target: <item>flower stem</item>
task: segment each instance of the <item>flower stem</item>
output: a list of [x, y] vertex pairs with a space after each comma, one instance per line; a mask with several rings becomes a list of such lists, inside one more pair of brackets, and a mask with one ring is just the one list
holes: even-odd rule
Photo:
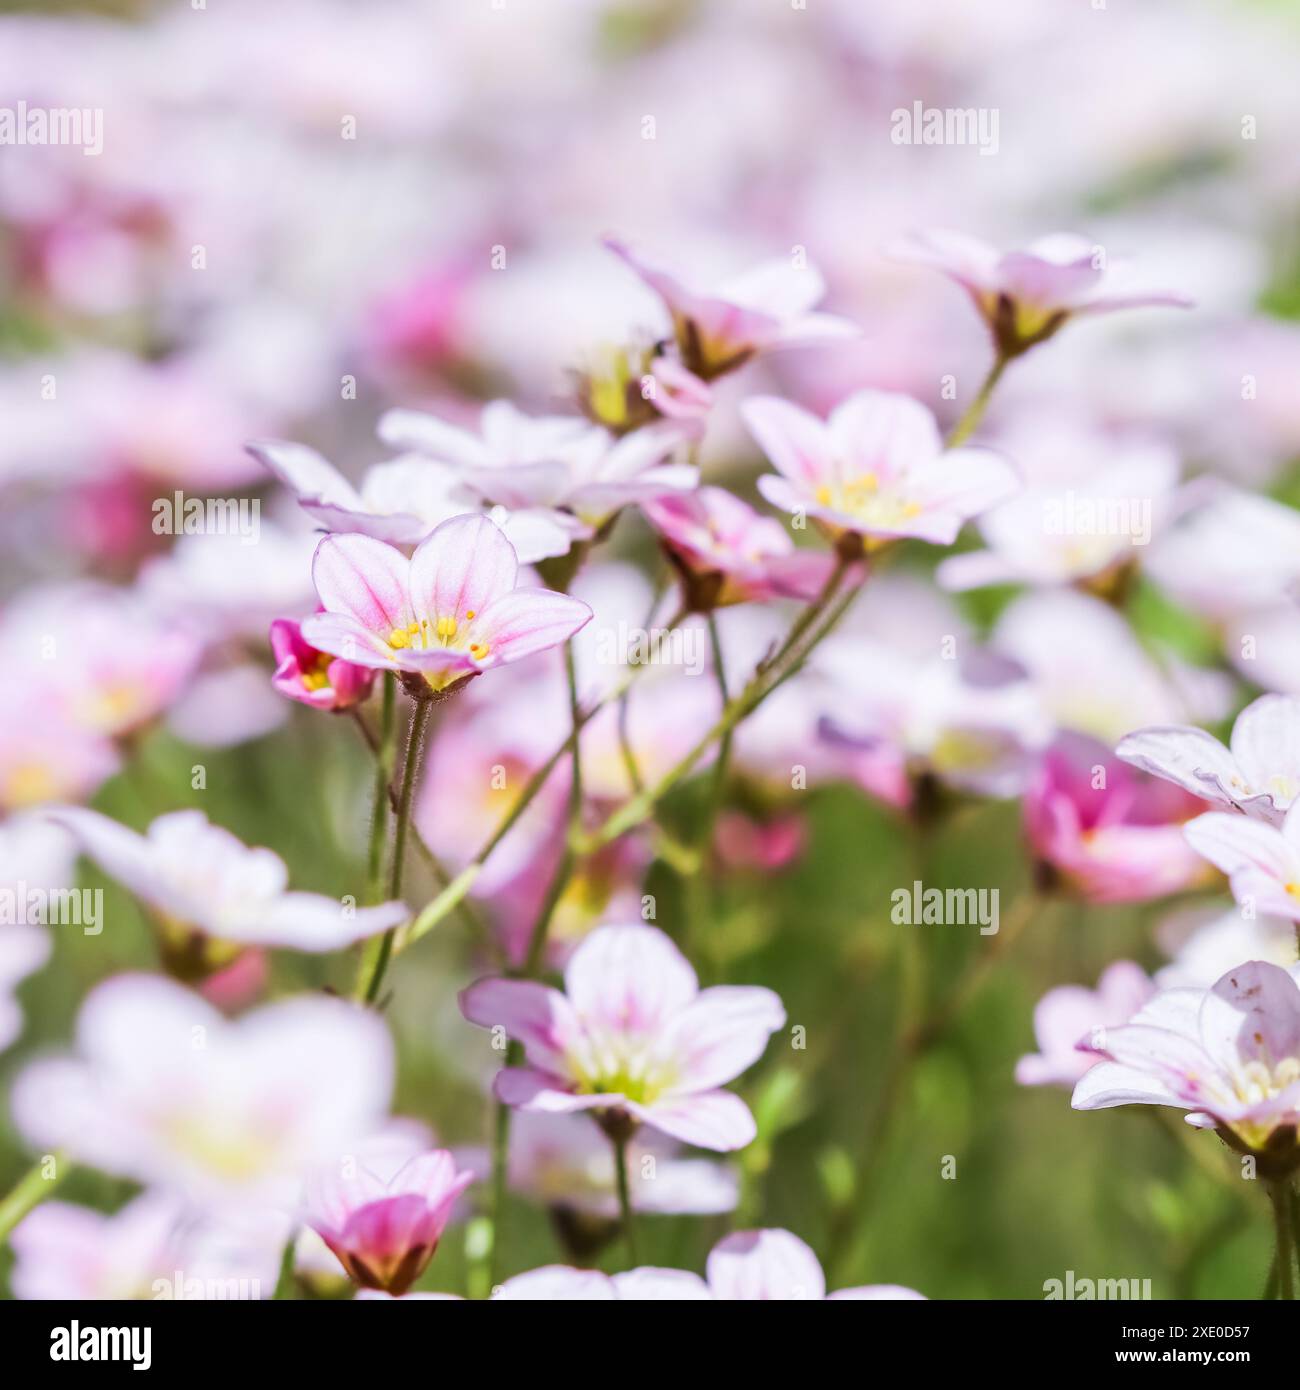
[[[491, 1237], [489, 1253], [489, 1281], [492, 1289], [500, 1282], [503, 1220], [507, 1186], [511, 1112], [508, 1106], [498, 1101], [495, 1106], [492, 1151], [492, 1162], [489, 1217], [491, 1225]], [[508, 1050], [506, 1062], [510, 1066], [512, 1058]]]
[[[415, 705], [410, 722], [403, 766], [402, 784], [395, 817], [395, 840], [388, 881], [388, 895], [392, 900], [400, 897], [413, 793], [426, 730], [432, 706], [430, 701], [419, 701]], [[368, 976], [363, 972], [362, 978], [367, 980], [363, 991], [359, 980], [357, 993], [368, 1005], [376, 1002], [393, 949], [397, 928], [393, 927], [384, 933], [371, 962]]]
[[387, 835], [387, 820], [389, 805], [390, 785], [395, 753], [396, 679], [390, 674], [385, 674], [383, 688], [381, 726], [375, 770], [374, 798], [369, 849], [368, 901], [372, 906], [382, 900], [383, 858]]
[[[530, 935], [522, 974], [527, 978], [535, 978], [540, 970], [548, 932], [556, 907], [571, 878], [576, 861], [573, 842], [576, 831], [580, 828], [582, 808], [582, 775], [579, 737], [584, 721], [578, 698], [574, 652], [571, 640], [565, 647], [565, 661], [572, 728], [569, 742], [565, 746], [571, 749], [571, 778], [568, 815], [568, 829], [560, 863], [552, 879]], [[495, 1105], [491, 1182], [491, 1250], [489, 1266], [493, 1285], [497, 1282], [509, 1161], [510, 1110], [499, 1100]], [[522, 1058], [522, 1047], [512, 1040], [507, 1052], [505, 1066], [516, 1065]]]
[[295, 1280], [296, 1247], [298, 1232], [295, 1228], [290, 1233], [282, 1250], [277, 1282], [272, 1296], [274, 1300], [291, 1300], [294, 1296]]
[[959, 419], [947, 439], [945, 447], [950, 449], [958, 447], [966, 441], [981, 423], [992, 394], [1011, 359], [999, 351], [974, 399]]
[[571, 777], [568, 804], [568, 827], [560, 863], [552, 879], [530, 936], [524, 964], [524, 975], [529, 978], [535, 977], [541, 966], [550, 925], [556, 908], [572, 877], [577, 857], [574, 846], [582, 828], [582, 771], [579, 734], [582, 726], [582, 720], [577, 691], [576, 672], [572, 641], [565, 646], [565, 660], [572, 729], [571, 744]]
[[[528, 781], [510, 811], [469, 863], [420, 913], [396, 944], [396, 951], [404, 950], [436, 926], [459, 905], [479, 877], [488, 858], [517, 822], [548, 780], [552, 772], [569, 751], [581, 729], [603, 708], [619, 700], [651, 663], [647, 661], [629, 669], [621, 681], [604, 697], [581, 712], [572, 731]], [[668, 623], [665, 633], [669, 633], [679, 625], [685, 614], [680, 612]]]
[[611, 1138], [615, 1163], [621, 1223], [625, 1242], [629, 1268], [636, 1268], [638, 1261], [634, 1217], [630, 1194], [627, 1147], [628, 1139]]
[[[26, 1215], [55, 1191], [66, 1178], [72, 1166], [65, 1152], [59, 1151], [52, 1155], [45, 1156], [30, 1169], [0, 1202], [0, 1243], [6, 1241], [13, 1230]], [[44, 1171], [52, 1160], [54, 1173], [47, 1178]]]
[[1269, 1185], [1274, 1215], [1276, 1247], [1275, 1259], [1278, 1277], [1278, 1297], [1283, 1300], [1295, 1300], [1295, 1250], [1293, 1224], [1291, 1212], [1292, 1194], [1289, 1183], [1285, 1180], [1276, 1180]]
[[[825, 1262], [828, 1272], [838, 1276], [851, 1251], [852, 1238], [866, 1216], [874, 1193], [876, 1174], [881, 1162], [900, 1098], [916, 1063], [942, 1038], [987, 977], [994, 964], [1001, 959], [1042, 909], [1041, 898], [1031, 891], [1017, 902], [1007, 923], [1003, 924], [993, 946], [980, 953], [947, 996], [918, 1024], [902, 1031], [863, 1135], [854, 1188], [850, 1199], [833, 1219]], [[915, 931], [915, 925], [904, 930]]]
[[[726, 737], [774, 691], [792, 670], [803, 663], [811, 651], [830, 630], [860, 589], [860, 583], [850, 590], [820, 627], [813, 627], [839, 588], [850, 563], [842, 558], [818, 597], [807, 606], [776, 653], [761, 664], [741, 691], [726, 704], [718, 720], [676, 765], [614, 812], [581, 843], [587, 853], [612, 842], [645, 820], [659, 801], [692, 771], [714, 742]], [[806, 633], [808, 640], [799, 645]]]

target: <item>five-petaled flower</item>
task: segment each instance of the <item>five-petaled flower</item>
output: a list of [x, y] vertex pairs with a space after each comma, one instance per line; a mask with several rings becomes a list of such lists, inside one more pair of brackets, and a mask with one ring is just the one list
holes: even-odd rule
[[400, 924], [409, 914], [404, 904], [395, 901], [367, 908], [317, 893], [287, 891], [288, 872], [284, 861], [269, 848], [249, 848], [226, 829], [211, 824], [203, 812], [191, 809], [167, 813], [155, 819], [143, 836], [102, 814], [84, 808], [60, 807], [45, 814], [74, 834], [83, 850], [151, 910], [167, 961], [182, 978], [201, 976], [229, 962], [237, 946], [281, 946], [309, 952], [335, 951]]
[[637, 254], [617, 238], [606, 237], [605, 246], [624, 261], [660, 297], [670, 316], [677, 348], [685, 368], [706, 383], [742, 365], [758, 353], [770, 349], [855, 337], [860, 330], [846, 319], [812, 310], [826, 290], [820, 273], [810, 265], [798, 266], [789, 261], [773, 260], [706, 290], [689, 287], [673, 272]]
[[1015, 357], [1051, 337], [1071, 317], [1146, 306], [1190, 307], [1191, 300], [1170, 291], [1142, 291], [1125, 288], [1127, 265], [1108, 262], [1103, 250], [1083, 236], [1061, 232], [1040, 238], [1022, 250], [1003, 251], [964, 233], [936, 229], [912, 234], [893, 245], [895, 256], [939, 269], [965, 289], [988, 324], [1000, 354], [1005, 358]]
[[1087, 1071], [1075, 1087], [1072, 1104], [1077, 1109], [1097, 1109], [1133, 1103], [1167, 1105], [1188, 1111], [1187, 1121], [1195, 1126], [1218, 1128], [1252, 1151], [1265, 1150], [1284, 1168], [1298, 1156], [1294, 1130], [1300, 1119], [1300, 965], [1286, 969], [1256, 960], [1231, 969], [1209, 989], [1175, 988], [1158, 994], [1125, 1025], [1099, 1030], [1079, 1043], [1107, 1060]]
[[645, 1266], [611, 1276], [595, 1271], [555, 1265], [539, 1268], [507, 1280], [494, 1297], [507, 1301], [679, 1301], [924, 1300], [925, 1296], [912, 1289], [896, 1285], [857, 1286], [827, 1294], [822, 1266], [808, 1244], [790, 1232], [778, 1228], [735, 1232], [717, 1243], [708, 1256], [705, 1279], [683, 1270]]
[[858, 549], [910, 537], [942, 545], [951, 544], [966, 521], [1013, 494], [1020, 485], [1014, 470], [1002, 456], [981, 448], [945, 450], [934, 417], [924, 405], [903, 394], [864, 389], [839, 404], [826, 421], [777, 397], [752, 397], [740, 407], [745, 423], [781, 476], [763, 475], [757, 485], [768, 501], [789, 512], [811, 516], [836, 543]]
[[565, 993], [531, 981], [495, 978], [479, 980], [460, 995], [463, 1014], [473, 1023], [503, 1031], [523, 1043], [527, 1066], [503, 1068], [497, 1075], [494, 1092], [502, 1102], [525, 1110], [555, 1113], [589, 1110], [615, 1133], [643, 1123], [688, 1143], [717, 1150], [739, 1149], [754, 1139], [755, 1122], [744, 1102], [721, 1088], [755, 1062], [786, 1017], [775, 993], [760, 987], [718, 986], [700, 991], [694, 970], [667, 936], [654, 927], [635, 925], [600, 927], [583, 940], [565, 967]]
[[404, 674], [415, 694], [444, 694], [486, 671], [562, 644], [591, 619], [591, 609], [580, 600], [544, 589], [518, 586], [517, 554], [500, 529], [485, 516], [465, 515], [444, 522], [418, 546], [410, 560], [396, 548], [362, 535], [327, 536], [318, 546], [313, 563], [313, 580], [324, 611], [304, 620], [301, 635], [310, 644], [361, 666]]

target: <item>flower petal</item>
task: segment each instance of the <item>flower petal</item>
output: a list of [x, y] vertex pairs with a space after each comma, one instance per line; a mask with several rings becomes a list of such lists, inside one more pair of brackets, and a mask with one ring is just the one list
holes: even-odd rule
[[459, 999], [462, 1015], [471, 1022], [488, 1029], [501, 1028], [510, 1037], [522, 1042], [529, 1062], [556, 1077], [569, 1075], [566, 1054], [580, 1036], [581, 1026], [569, 1000], [557, 990], [529, 981], [490, 977], [478, 981], [461, 992]]
[[743, 1148], [753, 1140], [757, 1131], [753, 1115], [743, 1101], [732, 1092], [718, 1090], [662, 1099], [648, 1106], [630, 1103], [623, 1105], [628, 1112], [652, 1127], [687, 1144], [724, 1152]]
[[453, 618], [459, 621], [473, 621], [468, 614], [480, 615], [492, 602], [508, 594], [515, 586], [518, 570], [518, 556], [500, 528], [485, 515], [467, 514], [444, 521], [417, 547], [410, 564], [410, 587], [417, 617], [432, 620]]
[[737, 1232], [724, 1238], [711, 1251], [705, 1264], [708, 1286], [716, 1298], [724, 1300], [821, 1300], [826, 1296], [825, 1280], [820, 1263], [811, 1248], [791, 1232], [779, 1228]]
[[660, 930], [645, 925], [611, 926], [598, 927], [581, 941], [564, 969], [567, 998], [586, 1025], [622, 1033], [655, 1034], [699, 994], [696, 973], [676, 945]]
[[778, 397], [753, 397], [739, 406], [742, 419], [763, 452], [780, 473], [793, 482], [812, 488], [831, 477], [834, 465], [832, 440], [826, 425], [816, 416]]
[[672, 1049], [679, 1076], [673, 1093], [705, 1091], [728, 1083], [756, 1062], [766, 1049], [770, 1036], [784, 1024], [787, 1015], [777, 994], [761, 987], [718, 986], [704, 990], [680, 1012], [667, 1028], [666, 1045]]
[[495, 600], [486, 607], [475, 622], [475, 633], [489, 648], [488, 664], [502, 664], [516, 661], [562, 644], [588, 623], [593, 615], [590, 607], [581, 600], [545, 589], [519, 588]]
[[[362, 534], [328, 535], [317, 548], [312, 563], [312, 578], [322, 605], [328, 612], [350, 617], [368, 630], [384, 638], [395, 629], [408, 627], [413, 617], [409, 595], [410, 564], [402, 552], [391, 546]], [[318, 645], [313, 636], [307, 639]]]

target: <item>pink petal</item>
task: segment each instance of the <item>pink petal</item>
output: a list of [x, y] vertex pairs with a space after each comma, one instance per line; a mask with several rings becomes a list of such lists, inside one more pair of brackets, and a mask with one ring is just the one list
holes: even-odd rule
[[648, 1106], [626, 1103], [623, 1108], [655, 1129], [694, 1146], [724, 1152], [743, 1148], [752, 1141], [757, 1132], [752, 1113], [739, 1097], [730, 1092], [719, 1090], [660, 1100]]
[[852, 395], [832, 412], [827, 424], [845, 477], [854, 477], [869, 473], [875, 475], [882, 484], [905, 474], [940, 456], [942, 440], [932, 413], [912, 397], [896, 392], [864, 390]]
[[[312, 578], [322, 606], [330, 612], [352, 618], [364, 628], [384, 638], [395, 629], [408, 627], [413, 617], [408, 590], [410, 564], [398, 549], [367, 536], [346, 534], [327, 536], [318, 546], [313, 559]], [[308, 640], [319, 646], [315, 636], [308, 635]]]
[[755, 397], [742, 402], [740, 409], [742, 419], [763, 452], [780, 473], [792, 482], [811, 488], [831, 479], [834, 469], [833, 445], [826, 426], [818, 417], [777, 397]]
[[662, 932], [652, 926], [603, 926], [588, 934], [580, 943], [565, 968], [565, 991], [574, 1009], [587, 1025], [622, 1032], [651, 1034], [664, 1026], [674, 1014], [695, 999], [699, 988], [695, 972], [675, 944]]
[[467, 514], [444, 521], [417, 547], [410, 565], [411, 593], [420, 618], [454, 618], [464, 623], [470, 613], [477, 615], [514, 588], [519, 567], [516, 553], [498, 526], [485, 516]]
[[528, 1060], [535, 1066], [557, 1076], [569, 1074], [565, 1055], [582, 1031], [570, 1001], [558, 991], [533, 982], [493, 977], [480, 980], [460, 993], [459, 1002], [465, 1019], [482, 1027], [503, 1029], [508, 1036], [523, 1043]]
[[707, 1282], [715, 1297], [724, 1300], [821, 1300], [825, 1295], [825, 1280], [819, 1261], [808, 1245], [788, 1231], [777, 1229], [736, 1232], [720, 1241], [709, 1254], [706, 1264]]
[[1296, 879], [1296, 859], [1281, 832], [1271, 826], [1234, 814], [1212, 812], [1197, 817], [1186, 824], [1184, 834], [1193, 849], [1225, 873], [1232, 875], [1243, 869], [1254, 869], [1283, 884]]
[[1300, 990], [1286, 969], [1255, 960], [1228, 971], [1206, 994], [1200, 1010], [1199, 1027], [1203, 1047], [1225, 1071], [1231, 1072], [1245, 1062], [1260, 1060], [1270, 1069], [1280, 1059], [1300, 1055]]
[[485, 608], [475, 622], [474, 632], [488, 646], [488, 664], [510, 663], [562, 644], [588, 623], [592, 616], [592, 609], [581, 600], [545, 589], [519, 588], [495, 600]]
[[717, 986], [701, 992], [669, 1025], [667, 1039], [680, 1071], [674, 1092], [708, 1090], [728, 1083], [757, 1061], [767, 1047], [770, 1036], [784, 1025], [786, 1014], [778, 995], [761, 987]]
[[1114, 750], [1120, 759], [1146, 772], [1172, 782], [1199, 797], [1224, 802], [1233, 800], [1233, 779], [1239, 775], [1235, 759], [1219, 741], [1205, 731], [1194, 727], [1156, 726], [1137, 730], [1121, 739]]
[[506, 1280], [492, 1296], [496, 1301], [615, 1301], [618, 1297], [612, 1280], [605, 1274], [592, 1270], [580, 1270], [565, 1266], [553, 1265], [539, 1268]]

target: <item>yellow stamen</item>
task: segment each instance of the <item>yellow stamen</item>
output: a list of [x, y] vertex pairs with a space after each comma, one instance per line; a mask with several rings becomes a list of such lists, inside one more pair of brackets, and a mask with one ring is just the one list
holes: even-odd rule
[[399, 628], [394, 628], [390, 633], [387, 639], [387, 643], [391, 648], [400, 649], [407, 647], [409, 643], [409, 639], [407, 631]]

